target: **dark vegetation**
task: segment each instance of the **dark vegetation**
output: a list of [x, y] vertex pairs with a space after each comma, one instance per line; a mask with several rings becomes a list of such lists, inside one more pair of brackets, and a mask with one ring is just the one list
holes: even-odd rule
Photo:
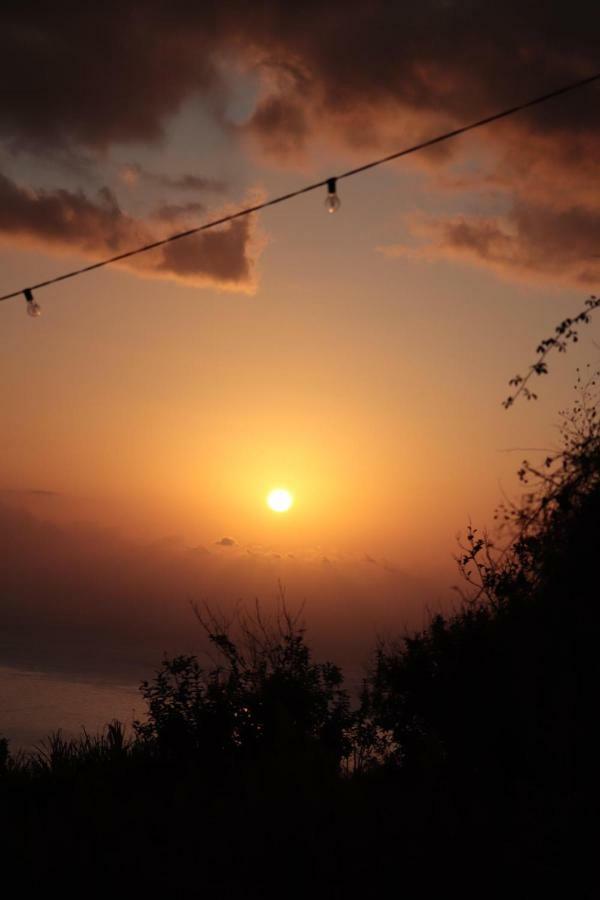
[[149, 714], [128, 736], [116, 721], [101, 736], [67, 740], [55, 733], [34, 755], [13, 758], [0, 743], [0, 799], [4, 884], [16, 873], [20, 893], [55, 887], [63, 893], [122, 896], [325, 897], [436, 895], [538, 897], [559, 886], [578, 898], [595, 894], [581, 882], [592, 813], [590, 791], [594, 771], [597, 631], [597, 554], [600, 549], [600, 435], [593, 377], [580, 387], [575, 408], [563, 418], [562, 447], [537, 467], [525, 461], [519, 474], [526, 492], [520, 504], [499, 509], [501, 547], [471, 528], [458, 561], [465, 585], [454, 613], [434, 616], [424, 631], [377, 646], [359, 702], [351, 703], [338, 666], [313, 662], [300, 622], [282, 607], [279, 619], [266, 621], [259, 610], [232, 623], [197, 609], [216, 656], [208, 667], [188, 655], [164, 661], [153, 681], [141, 686]]

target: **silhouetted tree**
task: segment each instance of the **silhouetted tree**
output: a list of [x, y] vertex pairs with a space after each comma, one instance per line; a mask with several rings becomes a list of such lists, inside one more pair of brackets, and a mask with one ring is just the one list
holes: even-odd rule
[[578, 397], [573, 408], [563, 415], [562, 448], [536, 466], [525, 460], [519, 474], [527, 489], [520, 503], [499, 509], [505, 546], [498, 548], [488, 536], [471, 527], [457, 564], [468, 585], [461, 593], [461, 605], [452, 615], [436, 615], [424, 630], [378, 647], [365, 698], [371, 721], [390, 738], [387, 762], [438, 805], [437, 820], [451, 822], [450, 828], [468, 828], [473, 845], [488, 853], [499, 835], [520, 861], [530, 858], [547, 872], [563, 858], [581, 819], [593, 773], [589, 749], [595, 725], [597, 630], [597, 561], [600, 544], [600, 429], [596, 377], [578, 378]]

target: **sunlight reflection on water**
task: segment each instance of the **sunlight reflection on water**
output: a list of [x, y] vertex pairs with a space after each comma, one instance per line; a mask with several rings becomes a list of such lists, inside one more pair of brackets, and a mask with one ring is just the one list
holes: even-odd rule
[[124, 684], [105, 681], [79, 680], [45, 672], [24, 670], [0, 666], [0, 735], [9, 738], [11, 750], [29, 749], [50, 733], [59, 729], [67, 736], [78, 735], [83, 725], [91, 734], [101, 731], [105, 724], [116, 717], [129, 726], [134, 718], [143, 718], [144, 704], [139, 692], [137, 683]]

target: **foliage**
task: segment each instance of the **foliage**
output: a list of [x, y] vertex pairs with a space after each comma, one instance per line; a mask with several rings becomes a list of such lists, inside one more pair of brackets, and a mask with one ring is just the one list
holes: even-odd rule
[[106, 725], [102, 733], [91, 736], [84, 728], [78, 738], [65, 738], [60, 730], [52, 733], [38, 745], [28, 759], [28, 768], [32, 774], [56, 775], [104, 766], [109, 767], [129, 756], [133, 749], [133, 742], [127, 738], [123, 724], [115, 719]]
[[460, 592], [461, 604], [451, 616], [436, 615], [425, 630], [379, 648], [368, 686], [368, 702], [378, 725], [394, 739], [387, 759], [407, 771], [445, 778], [471, 796], [483, 786], [500, 796], [504, 790], [527, 789], [525, 804], [543, 807], [545, 820], [559, 826], [559, 812], [574, 783], [573, 761], [583, 752], [583, 736], [590, 727], [595, 702], [592, 635], [596, 633], [595, 562], [600, 539], [600, 431], [596, 375], [578, 378], [578, 397], [572, 410], [562, 415], [562, 448], [537, 466], [525, 460], [518, 476], [528, 488], [520, 503], [501, 508], [498, 515], [507, 544], [501, 549], [487, 536], [470, 527], [457, 564], [467, 586]]
[[197, 614], [218, 657], [218, 662], [206, 670], [194, 656], [181, 656], [164, 661], [153, 682], [143, 682], [142, 693], [148, 705], [148, 721], [135, 726], [139, 738], [156, 742], [163, 754], [192, 757], [199, 756], [211, 761], [255, 758], [264, 754], [295, 762], [297, 754], [315, 757], [337, 769], [348, 750], [346, 732], [350, 722], [349, 701], [340, 668], [328, 662], [315, 663], [305, 642], [304, 630], [283, 606], [275, 622], [266, 622], [257, 603], [255, 616], [237, 615], [237, 637], [232, 622], [220, 620], [207, 609], [204, 617], [197, 608]]
[[577, 343], [579, 338], [577, 325], [589, 324], [592, 312], [600, 305], [600, 298], [593, 295], [586, 300], [584, 308], [575, 316], [566, 318], [555, 327], [554, 335], [542, 340], [536, 349], [537, 359], [529, 368], [524, 376], [517, 373], [509, 382], [509, 386], [517, 389], [501, 403], [506, 409], [510, 408], [521, 394], [528, 400], [535, 400], [538, 396], [528, 386], [531, 379], [534, 375], [540, 376], [549, 373], [546, 360], [549, 353], [554, 349], [562, 353], [566, 352], [569, 343]]

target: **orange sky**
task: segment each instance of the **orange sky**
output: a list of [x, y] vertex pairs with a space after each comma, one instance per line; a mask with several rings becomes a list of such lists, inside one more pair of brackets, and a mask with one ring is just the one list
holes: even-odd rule
[[[341, 210], [327, 215], [321, 195], [311, 193], [259, 215], [244, 234], [220, 236], [215, 244], [189, 244], [178, 257], [147, 259], [141, 272], [110, 268], [38, 292], [43, 317], [29, 320], [20, 299], [1, 304], [1, 501], [61, 526], [66, 547], [82, 521], [111, 528], [140, 545], [177, 535], [179, 547], [205, 549], [212, 560], [174, 582], [180, 598], [198, 582], [216, 603], [246, 593], [249, 597], [284, 578], [289, 594], [340, 610], [343, 584], [361, 611], [355, 622], [385, 620], [377, 599], [392, 603], [387, 572], [400, 571], [408, 578], [398, 590], [397, 622], [427, 603], [425, 588], [408, 595], [412, 578], [433, 585], [433, 604], [450, 595], [456, 536], [469, 522], [488, 526], [503, 492], [518, 493], [514, 474], [524, 454], [507, 449], [555, 446], [558, 410], [570, 401], [575, 367], [596, 358], [592, 328], [566, 357], [553, 359], [538, 402], [502, 409], [509, 378], [532, 362], [535, 348], [561, 318], [580, 310], [588, 293], [586, 228], [577, 229], [566, 195], [578, 196], [578, 216], [590, 215], [582, 180], [590, 171], [587, 130], [577, 137], [580, 168], [567, 185], [559, 138], [531, 119], [521, 126], [499, 123], [491, 135], [462, 137], [450, 154], [397, 163], [340, 184]], [[142, 239], [328, 175], [447, 123], [473, 119], [503, 98], [474, 96], [472, 115], [422, 105], [394, 107], [394, 97], [373, 101], [368, 110], [379, 127], [361, 142], [350, 107], [326, 116], [328, 72], [306, 101], [307, 133], [295, 137], [291, 117], [275, 119], [269, 91], [281, 99], [289, 88], [243, 56], [243, 63], [224, 62], [231, 95], [214, 117], [205, 95], [164, 101], [163, 136], [136, 134], [96, 137], [74, 131], [66, 150], [47, 135], [36, 146], [26, 124], [11, 125], [25, 144], [2, 150], [6, 218], [0, 221], [1, 292], [36, 282]], [[294, 508], [279, 516], [265, 506], [265, 494], [280, 484], [294, 492]], [[267, 567], [256, 581], [243, 562], [259, 556]], [[538, 203], [556, 186], [542, 229]], [[520, 148], [527, 133], [540, 152], [529, 160]], [[574, 224], [570, 233], [553, 224], [569, 213]], [[336, 591], [322, 561], [337, 566]], [[189, 176], [209, 180], [208, 186], [190, 186]], [[37, 549], [28, 544], [33, 569]]]
[[[39, 293], [45, 314], [36, 322], [25, 318], [22, 301], [3, 305], [5, 344], [2, 385], [4, 489], [44, 489], [58, 494], [43, 514], [82, 516], [118, 524], [128, 533], [154, 537], [175, 533], [208, 547], [225, 534], [243, 545], [264, 545], [279, 552], [322, 547], [329, 551], [382, 556], [410, 566], [432, 557], [441, 565], [449, 560], [455, 535], [470, 517], [487, 523], [503, 488], [511, 492], [520, 455], [501, 452], [511, 447], [547, 447], [553, 440], [558, 408], [567, 401], [574, 366], [590, 357], [589, 341], [567, 358], [557, 358], [536, 404], [522, 403], [507, 413], [501, 406], [509, 377], [529, 362], [536, 344], [564, 314], [572, 313], [583, 301], [582, 291], [515, 284], [461, 263], [419, 261], [387, 257], [376, 248], [397, 234], [405, 203], [434, 205], [425, 184], [392, 170], [343, 186], [343, 209], [333, 218], [325, 214], [320, 197], [311, 195], [261, 217], [260, 227], [269, 240], [260, 260], [260, 282], [253, 296], [146, 280], [110, 269]], [[3, 249], [6, 284], [43, 277], [79, 259]], [[294, 509], [279, 517], [266, 508], [264, 495], [279, 483], [290, 487], [296, 498]]]

